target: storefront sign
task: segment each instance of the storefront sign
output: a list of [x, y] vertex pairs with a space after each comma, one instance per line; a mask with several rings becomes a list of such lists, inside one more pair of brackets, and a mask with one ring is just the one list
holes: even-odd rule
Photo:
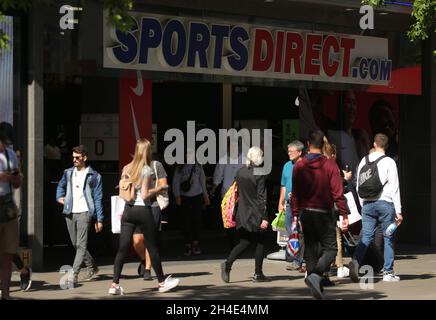
[[132, 12], [133, 26], [130, 32], [123, 33], [105, 24], [104, 33], [104, 66], [110, 68], [137, 69], [171, 72], [198, 73], [207, 74], [295, 80], [309, 80], [380, 85], [387, 85], [391, 76], [392, 62], [388, 57], [388, 40], [383, 38], [368, 37], [281, 28], [229, 23], [222, 21], [210, 20], [206, 21], [187, 17], [176, 17]]

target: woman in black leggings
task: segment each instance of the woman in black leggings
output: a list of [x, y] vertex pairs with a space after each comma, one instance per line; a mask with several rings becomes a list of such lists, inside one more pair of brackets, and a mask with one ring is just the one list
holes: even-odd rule
[[150, 176], [152, 171], [149, 165], [151, 162], [151, 144], [147, 139], [142, 139], [137, 142], [133, 159], [123, 170], [123, 176], [129, 176], [135, 186], [136, 196], [135, 200], [126, 204], [124, 212], [121, 221], [120, 243], [114, 264], [114, 273], [113, 282], [109, 290], [109, 294], [116, 295], [120, 295], [124, 294], [123, 288], [119, 285], [119, 281], [125, 259], [131, 244], [132, 236], [136, 227], [139, 226], [144, 235], [144, 245], [148, 250], [150, 255], [152, 266], [157, 276], [159, 284], [158, 288], [159, 292], [167, 292], [178, 285], [179, 280], [170, 276], [165, 278], [162, 268], [160, 256], [156, 243], [156, 234], [158, 231], [152, 214], [150, 198], [168, 187], [169, 186], [160, 186], [154, 189], [150, 189]]

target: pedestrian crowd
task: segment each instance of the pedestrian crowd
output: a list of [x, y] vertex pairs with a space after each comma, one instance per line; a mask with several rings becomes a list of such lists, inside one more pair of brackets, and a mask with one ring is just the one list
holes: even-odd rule
[[[297, 234], [298, 250], [287, 250], [288, 268], [305, 274], [304, 281], [315, 299], [324, 299], [324, 287], [335, 284], [328, 278], [334, 268], [341, 272], [348, 269], [350, 280], [359, 282], [359, 271], [374, 241], [376, 230], [382, 230], [384, 240], [383, 281], [391, 282], [401, 280], [394, 272], [394, 231], [403, 221], [396, 161], [385, 154], [390, 140], [385, 134], [375, 134], [372, 152], [361, 159], [357, 167], [343, 167], [337, 163], [335, 146], [331, 145], [322, 131], [314, 130], [309, 133], [306, 143], [296, 140], [288, 144], [289, 161], [283, 166], [277, 210], [285, 213], [286, 235]], [[221, 185], [220, 196], [225, 200], [227, 191], [237, 193], [233, 218], [235, 227], [226, 230], [231, 246], [230, 253], [220, 266], [222, 281], [229, 283], [233, 264], [251, 244], [255, 247], [255, 268], [252, 280], [256, 282], [272, 281], [263, 271], [266, 235], [270, 225], [267, 207], [266, 176], [257, 174], [256, 168], [263, 166], [264, 157], [262, 148], [253, 146], [243, 155], [240, 148], [232, 161], [223, 161], [215, 167], [212, 190], [208, 190], [205, 173], [201, 165], [195, 162], [195, 151], [187, 150], [184, 163], [176, 166], [171, 187], [175, 201], [182, 214], [185, 256], [202, 255], [200, 243], [201, 213], [204, 207], [210, 205], [210, 197]], [[145, 280], [152, 280], [151, 269], [156, 273], [158, 291], [163, 293], [173, 289], [180, 283], [178, 279], [164, 273], [160, 253], [159, 236], [162, 220], [162, 211], [169, 204], [167, 174], [161, 162], [152, 159], [152, 145], [147, 139], [138, 139], [132, 160], [123, 169], [120, 175], [119, 195], [125, 203], [121, 224], [118, 251], [114, 260], [113, 278], [108, 290], [110, 295], [124, 295], [125, 291], [120, 282], [123, 266], [132, 244], [140, 260], [137, 273]], [[83, 144], [72, 149], [72, 167], [65, 169], [56, 189], [56, 201], [62, 205], [67, 230], [75, 251], [72, 270], [68, 283], [72, 289], [82, 280], [93, 280], [100, 270], [88, 249], [88, 240], [91, 227], [99, 234], [103, 228], [103, 191], [101, 175], [88, 164], [88, 151]], [[12, 141], [6, 129], [0, 128], [0, 273], [2, 299], [10, 299], [9, 292], [12, 262], [16, 265], [21, 277], [21, 289], [25, 291], [31, 287], [31, 269], [24, 266], [17, 253], [19, 238], [19, 203], [14, 198], [14, 190], [20, 188], [23, 178], [17, 151], [11, 147]], [[350, 199], [355, 201], [361, 216], [360, 236], [347, 268], [343, 265], [342, 256], [343, 239], [350, 236]], [[79, 281], [79, 274], [84, 265], [86, 274]]]

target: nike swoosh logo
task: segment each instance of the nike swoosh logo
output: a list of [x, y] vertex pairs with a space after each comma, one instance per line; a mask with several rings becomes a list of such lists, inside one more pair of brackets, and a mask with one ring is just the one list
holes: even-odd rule
[[138, 127], [136, 118], [133, 107], [132, 101], [130, 97], [129, 96], [131, 110], [132, 116], [132, 120], [134, 128], [135, 136], [136, 140], [139, 140], [140, 138], [139, 130]]
[[134, 88], [130, 88], [136, 96], [142, 96], [144, 87], [143, 85], [142, 74], [140, 70], [136, 70], [137, 74], [137, 86]]

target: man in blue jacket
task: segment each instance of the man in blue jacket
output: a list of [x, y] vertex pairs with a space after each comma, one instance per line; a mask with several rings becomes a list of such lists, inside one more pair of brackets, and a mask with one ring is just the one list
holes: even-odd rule
[[98, 269], [91, 255], [87, 249], [88, 234], [93, 217], [97, 218], [95, 225], [95, 229], [97, 233], [101, 232], [103, 227], [102, 190], [102, 182], [101, 175], [86, 164], [88, 157], [88, 153], [85, 146], [81, 145], [76, 147], [72, 150], [73, 167], [65, 170], [61, 180], [57, 186], [56, 200], [64, 206], [63, 211], [64, 212], [68, 231], [73, 245], [76, 250], [76, 253], [73, 265], [73, 278], [69, 280], [75, 288], [77, 284], [81, 265], [84, 262], [87, 268], [87, 272], [84, 280], [90, 280], [97, 274]]

